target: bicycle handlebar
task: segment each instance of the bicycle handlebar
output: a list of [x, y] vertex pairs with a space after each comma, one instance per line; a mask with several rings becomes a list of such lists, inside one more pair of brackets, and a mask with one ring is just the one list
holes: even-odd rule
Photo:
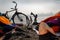
[[14, 10], [6, 11], [6, 15], [8, 12], [17, 11], [17, 3], [14, 1], [11, 2], [16, 4], [14, 8], [10, 8], [12, 9]]
[[17, 3], [14, 1], [12, 2], [16, 4], [14, 9], [17, 9]]

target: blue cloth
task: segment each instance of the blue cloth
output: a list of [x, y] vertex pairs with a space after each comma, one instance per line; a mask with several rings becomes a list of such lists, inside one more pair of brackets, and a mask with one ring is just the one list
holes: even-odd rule
[[13, 25], [7, 25], [0, 22], [0, 26], [4, 28], [3, 31], [6, 32], [10, 31], [15, 28], [15, 24]]

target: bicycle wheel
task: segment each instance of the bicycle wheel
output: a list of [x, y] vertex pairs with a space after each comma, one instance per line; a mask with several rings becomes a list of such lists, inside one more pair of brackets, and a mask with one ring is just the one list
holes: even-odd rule
[[13, 23], [16, 24], [22, 24], [26, 26], [30, 26], [28, 25], [30, 24], [28, 16], [20, 12], [16, 13], [12, 16]]

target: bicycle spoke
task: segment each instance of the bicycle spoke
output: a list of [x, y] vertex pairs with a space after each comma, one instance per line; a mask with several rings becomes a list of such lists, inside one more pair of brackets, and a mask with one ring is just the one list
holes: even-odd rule
[[18, 20], [21, 21], [22, 20], [20, 16], [18, 14], [17, 16]]

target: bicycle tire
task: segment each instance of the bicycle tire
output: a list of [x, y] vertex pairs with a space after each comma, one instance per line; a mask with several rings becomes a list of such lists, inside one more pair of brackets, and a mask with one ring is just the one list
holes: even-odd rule
[[[26, 23], [27, 25], [26, 26], [29, 26], [30, 22], [29, 22], [29, 19], [28, 16], [20, 12], [18, 12], [16, 13], [12, 16], [12, 20], [15, 25], [17, 23], [15, 22], [15, 18], [17, 16], [18, 19], [21, 20], [21, 17], [20, 17], [22, 14], [26, 18]], [[19, 16], [20, 15], [20, 16]], [[19, 16], [19, 17], [18, 16]], [[20, 21], [21, 22], [21, 21]]]

